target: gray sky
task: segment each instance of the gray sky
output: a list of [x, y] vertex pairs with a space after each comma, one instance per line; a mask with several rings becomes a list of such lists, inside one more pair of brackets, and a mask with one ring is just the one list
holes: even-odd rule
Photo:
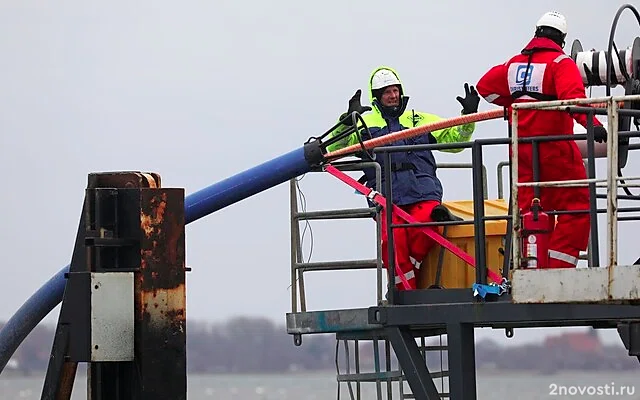
[[[365, 89], [370, 70], [382, 64], [396, 67], [411, 98], [410, 106], [445, 117], [457, 116], [461, 107], [454, 97], [463, 94], [463, 82], [475, 83], [485, 70], [517, 53], [532, 36], [534, 24], [543, 12], [555, 9], [566, 14], [569, 26], [566, 51], [577, 37], [585, 48], [605, 49], [617, 2], [542, 1], [422, 2], [366, 0], [307, 2], [281, 0], [274, 2], [253, 1], [177, 2], [94, 3], [72, 0], [54, 5], [31, 1], [0, 3], [0, 88], [0, 167], [4, 172], [0, 216], [0, 240], [4, 272], [0, 318], [6, 320], [39, 287], [70, 260], [88, 172], [114, 170], [143, 170], [160, 172], [165, 187], [185, 187], [187, 194], [296, 148], [308, 138], [325, 132], [333, 123], [357, 88]], [[282, 324], [290, 306], [289, 211], [288, 184], [283, 184], [191, 224], [187, 227], [188, 299], [188, 319], [221, 320], [236, 314], [266, 316]], [[308, 274], [306, 281], [309, 309], [364, 307], [375, 303], [374, 271]], [[364, 258], [374, 256], [374, 225], [369, 221], [313, 222], [313, 261]], [[365, 202], [353, 190], [329, 175], [306, 176], [301, 183], [309, 209], [361, 207]], [[470, 172], [441, 172], [446, 200], [471, 199]], [[497, 197], [495, 165], [506, 158], [506, 146], [485, 152], [491, 198]], [[620, 21], [617, 46], [626, 48], [639, 32], [630, 12]], [[633, 262], [639, 255], [633, 249], [628, 222], [620, 227], [620, 262]], [[478, 124], [474, 138], [506, 137], [506, 123], [491, 120]], [[470, 161], [469, 151], [456, 155], [436, 153], [438, 162]], [[510, 342], [541, 337], [537, 331], [519, 330]], [[629, 162], [624, 175], [639, 175], [638, 159]], [[606, 170], [602, 160], [597, 168], [600, 178]], [[482, 101], [480, 111], [494, 108]], [[58, 307], [46, 321], [57, 319]]]

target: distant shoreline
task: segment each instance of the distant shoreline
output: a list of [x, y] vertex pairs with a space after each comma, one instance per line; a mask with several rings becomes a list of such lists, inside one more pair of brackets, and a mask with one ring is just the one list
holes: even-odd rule
[[[637, 374], [640, 370], [628, 370], [616, 371], [604, 370], [600, 371], [586, 370], [558, 370], [557, 373], [548, 375], [544, 374], [532, 374], [532, 370], [523, 370], [515, 371], [507, 369], [501, 370], [486, 368], [476, 368], [476, 374], [478, 378], [491, 377], [507, 376], [511, 378], [521, 376], [527, 378], [538, 377], [536, 378], [559, 376], [570, 376], [574, 375], [578, 377], [591, 376], [595, 377], [603, 375], [611, 376], [611, 375], [619, 372], [622, 376]], [[320, 369], [316, 370], [283, 372], [227, 373], [212, 373], [190, 372], [186, 375], [191, 378], [203, 377], [230, 378], [261, 377], [278, 377], [285, 376], [289, 377], [336, 376], [336, 370]], [[0, 380], [25, 379], [44, 378], [47, 371], [34, 371], [31, 374], [25, 375], [17, 371], [8, 371], [4, 370], [0, 376]], [[87, 378], [84, 369], [78, 369], [76, 376], [76, 380], [83, 380]], [[374, 372], [369, 370], [362, 370], [361, 373]]]
[[[187, 371], [190, 376], [205, 375], [233, 376], [238, 375], [282, 375], [335, 373], [336, 340], [334, 335], [321, 335], [305, 337], [302, 346], [296, 347], [284, 327], [264, 318], [239, 317], [222, 324], [187, 322]], [[582, 332], [572, 332], [548, 337], [540, 344], [501, 346], [490, 340], [478, 340], [475, 345], [475, 360], [477, 373], [501, 375], [525, 374], [531, 376], [552, 376], [559, 373], [574, 371], [578, 373], [603, 373], [640, 370], [640, 364], [636, 357], [631, 357], [621, 344], [616, 346], [603, 344], [596, 330]], [[46, 371], [50, 354], [54, 327], [40, 324], [26, 339], [13, 356], [13, 369], [6, 369], [1, 376], [38, 376]], [[362, 341], [359, 345], [360, 370], [373, 372], [375, 350], [370, 341]], [[439, 370], [441, 362], [447, 365], [447, 354], [429, 350], [427, 357], [428, 367], [433, 371]], [[344, 348], [339, 346], [340, 373], [345, 372]], [[392, 368], [397, 369], [397, 360], [391, 359]], [[381, 352], [378, 360], [385, 360], [385, 354]], [[78, 372], [86, 370], [82, 363]], [[433, 338], [434, 344], [440, 342]], [[427, 346], [433, 341], [427, 340]]]

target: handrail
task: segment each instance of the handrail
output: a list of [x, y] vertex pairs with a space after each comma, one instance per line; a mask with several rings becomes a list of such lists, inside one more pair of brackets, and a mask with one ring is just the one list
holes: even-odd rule
[[[377, 305], [382, 303], [382, 293], [381, 228], [380, 214], [375, 207], [369, 207], [334, 210], [308, 211], [299, 212], [298, 204], [296, 178], [290, 180], [291, 252], [291, 287], [292, 291], [291, 304], [292, 313], [298, 312], [298, 300], [300, 304], [300, 312], [307, 312], [304, 284], [304, 272], [340, 270], [377, 269], [376, 288]], [[376, 222], [377, 238], [377, 252], [376, 259], [370, 260], [354, 260], [306, 262], [302, 259], [302, 248], [299, 221], [320, 220], [356, 219], [360, 218], [374, 218]], [[333, 166], [344, 171], [361, 171], [367, 168], [374, 168], [377, 188], [381, 186], [381, 166], [376, 162], [372, 161], [336, 162]], [[319, 172], [322, 170], [313, 170], [310, 172]]]
[[[382, 304], [383, 298], [382, 289], [383, 273], [381, 240], [382, 230], [380, 215], [376, 207], [313, 211], [300, 211], [298, 207], [298, 201], [296, 179], [291, 179], [290, 183], [291, 247], [291, 286], [292, 290], [291, 303], [291, 309], [293, 313], [298, 312], [298, 301], [300, 305], [300, 312], [307, 312], [306, 295], [304, 287], [304, 272], [319, 271], [370, 269], [377, 268], [376, 291], [378, 304]], [[305, 262], [302, 258], [302, 248], [299, 221], [321, 220], [354, 219], [359, 218], [375, 218], [377, 233], [377, 253], [375, 259], [365, 260], [356, 260]], [[340, 170], [357, 171], [372, 167], [376, 170], [376, 187], [381, 187], [382, 173], [380, 163], [368, 161], [355, 161], [353, 162], [342, 162], [333, 164]], [[473, 169], [473, 163], [464, 162], [436, 163], [438, 169]], [[482, 165], [482, 174], [485, 199], [487, 199], [487, 191], [486, 167]], [[451, 225], [468, 224], [472, 222], [452, 222]], [[436, 223], [440, 225], [447, 225], [447, 223]], [[310, 172], [320, 172], [320, 170], [313, 170]]]
[[497, 181], [498, 199], [504, 199], [504, 195], [503, 188], [504, 185], [503, 180], [503, 173], [502, 171], [505, 166], [509, 166], [509, 161], [502, 161], [497, 164]]
[[[619, 103], [625, 101], [640, 101], [640, 95], [624, 95], [595, 98], [545, 101], [513, 104], [512, 114], [511, 161], [512, 166], [511, 185], [511, 199], [514, 204], [518, 204], [518, 188], [526, 186], [542, 187], [547, 186], [564, 187], [577, 184], [589, 184], [591, 196], [595, 195], [596, 182], [601, 181], [596, 179], [593, 167], [589, 168], [587, 179], [558, 182], [518, 182], [518, 175], [518, 119], [520, 110], [557, 111], [568, 111], [587, 114], [588, 120], [587, 127], [588, 161], [593, 164], [593, 115], [604, 113], [599, 109], [595, 107], [574, 107], [580, 105], [605, 104], [608, 125], [607, 134], [607, 240], [607, 268], [611, 268], [617, 265], [618, 192], [619, 180], [631, 181], [640, 179], [640, 177], [618, 177], [618, 147], [619, 143], [618, 120], [618, 114], [631, 115], [640, 115], [640, 110], [619, 110]], [[517, 233], [521, 229], [519, 208], [515, 206], [512, 218], [512, 255], [516, 268], [520, 265], [521, 255], [521, 249], [517, 242]], [[591, 199], [591, 241], [593, 254], [591, 266], [598, 266], [597, 222], [594, 213], [596, 199]]]
[[[617, 155], [618, 139], [636, 137], [640, 137], [640, 131], [618, 131], [616, 115], [635, 116], [640, 115], [640, 110], [617, 108], [619, 102], [640, 100], [640, 95], [625, 95], [612, 98], [600, 98], [545, 102], [514, 104], [513, 110], [524, 108], [542, 108], [559, 110], [572, 113], [585, 113], [590, 116], [607, 113], [609, 117], [609, 137], [607, 141], [608, 151], [609, 173], [607, 178], [608, 216], [609, 253], [616, 257], [614, 248], [617, 244], [616, 229], [618, 218], [614, 214], [620, 211], [616, 203], [618, 187], [635, 185], [625, 183], [621, 185], [617, 182], [621, 180], [631, 181], [640, 177], [623, 178], [616, 176], [618, 164]], [[556, 141], [587, 141], [587, 158], [591, 163], [595, 158], [593, 147], [593, 126], [587, 126], [587, 134], [575, 134], [553, 135], [518, 138], [517, 131], [508, 138], [477, 139], [471, 142], [389, 146], [381, 146], [373, 149], [374, 153], [384, 157], [384, 161], [389, 162], [390, 153], [421, 150], [472, 149], [472, 165], [482, 165], [482, 146], [510, 144], [516, 151], [510, 155], [513, 160], [517, 155], [517, 143], [531, 143], [535, 149], [538, 143]], [[487, 198], [486, 189], [479, 171], [474, 171], [474, 206], [476, 241], [476, 264], [478, 270], [476, 283], [484, 283], [486, 272], [486, 262], [483, 246], [484, 239], [482, 223], [486, 220], [481, 200]], [[520, 228], [518, 207], [510, 207], [507, 237], [507, 252], [514, 263], [514, 268], [519, 268], [519, 248], [517, 244]], [[518, 166], [512, 162], [501, 162], [498, 166], [499, 197], [504, 197], [502, 172], [502, 168], [510, 163], [511, 183], [511, 196], [510, 203], [517, 204], [517, 187], [531, 185], [535, 187], [557, 185], [566, 186], [577, 182], [543, 183], [533, 184], [517, 182]], [[585, 211], [595, 215], [599, 212], [594, 204], [599, 196], [594, 190], [600, 186], [595, 178], [595, 172], [587, 179], [580, 181], [580, 185], [589, 185], [591, 203], [590, 210]], [[598, 259], [597, 239], [590, 253], [594, 260]], [[592, 220], [592, 235], [596, 235], [597, 220], [594, 216]], [[503, 277], [509, 279], [509, 268], [503, 268]], [[597, 104], [592, 107], [577, 107], [573, 104]], [[537, 166], [534, 162], [534, 181], [537, 181]], [[572, 213], [576, 211], [555, 210], [554, 213]], [[620, 221], [632, 220], [637, 217], [623, 217]], [[517, 114], [516, 119], [512, 118], [511, 125], [517, 126]], [[635, 150], [640, 146], [629, 146], [627, 150]], [[596, 108], [605, 103], [609, 109]], [[393, 243], [389, 243], [388, 250], [391, 255]], [[391, 267], [390, 274], [395, 271]], [[612, 110], [614, 102], [616, 109]], [[416, 224], [406, 224], [411, 227]], [[626, 198], [623, 194], [619, 198]]]

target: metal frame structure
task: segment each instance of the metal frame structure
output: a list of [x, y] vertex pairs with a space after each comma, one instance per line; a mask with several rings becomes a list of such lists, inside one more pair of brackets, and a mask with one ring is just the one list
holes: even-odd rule
[[[337, 261], [323, 262], [304, 262], [303, 257], [299, 223], [302, 221], [348, 219], [374, 218], [376, 222], [376, 233], [377, 243], [380, 243], [382, 230], [381, 226], [380, 215], [375, 207], [336, 210], [318, 211], [309, 212], [305, 210], [300, 211], [298, 204], [298, 177], [290, 180], [291, 245], [291, 296], [292, 312], [297, 312], [299, 303], [301, 312], [307, 312], [304, 282], [304, 272], [338, 270], [377, 269], [377, 283], [376, 287], [377, 297], [377, 305], [382, 303], [382, 276], [381, 245], [377, 245], [376, 259], [364, 260]], [[374, 168], [377, 182], [380, 186], [381, 174], [381, 166], [375, 162], [345, 162], [335, 165], [342, 171], [358, 171], [367, 168]]]
[[[336, 210], [308, 211], [299, 209], [298, 178], [290, 180], [291, 250], [291, 295], [292, 313], [288, 315], [289, 326], [297, 325], [300, 329], [293, 333], [295, 345], [302, 345], [302, 335], [306, 333], [322, 333], [326, 329], [315, 326], [315, 322], [304, 321], [305, 316], [320, 315], [327, 317], [319, 324], [332, 326], [329, 330], [337, 332], [336, 363], [338, 382], [347, 384], [351, 398], [361, 399], [361, 384], [367, 382], [375, 383], [378, 398], [382, 398], [382, 382], [386, 384], [386, 397], [391, 400], [395, 391], [402, 398], [413, 398], [405, 392], [403, 372], [393, 368], [394, 361], [389, 340], [383, 329], [366, 323], [363, 319], [367, 314], [366, 310], [345, 310], [316, 314], [307, 310], [304, 280], [304, 273], [314, 271], [332, 271], [376, 268], [376, 294], [377, 304], [382, 305], [389, 301], [383, 297], [383, 276], [381, 236], [382, 227], [379, 207]], [[374, 218], [376, 227], [376, 259], [366, 260], [303, 262], [300, 222], [314, 220], [359, 219], [361, 218]], [[441, 335], [445, 332], [440, 329], [419, 331], [416, 336], [421, 342], [419, 348], [423, 362], [434, 357], [442, 359], [447, 346], [429, 346], [424, 343], [431, 336]], [[372, 161], [344, 161], [333, 165], [344, 171], [361, 171], [367, 168], [374, 168], [377, 187], [381, 187], [381, 168], [379, 163]], [[362, 372], [358, 344], [371, 342], [373, 350], [374, 370], [370, 372]], [[437, 163], [438, 169], [468, 169], [473, 171], [473, 163]], [[447, 371], [440, 364], [440, 371], [431, 371], [431, 378], [440, 379], [440, 390], [446, 390]], [[339, 367], [339, 342], [344, 344], [346, 373], [342, 374]], [[486, 199], [487, 188], [486, 167], [481, 165], [483, 191]], [[323, 172], [317, 168], [311, 172]], [[442, 253], [438, 262], [442, 263]], [[355, 372], [351, 371], [351, 366], [355, 367]], [[385, 348], [382, 355], [380, 347]], [[296, 320], [301, 315], [303, 320]], [[351, 351], [354, 358], [350, 360]], [[356, 385], [355, 393], [352, 384]]]
[[[474, 327], [502, 329], [511, 337], [514, 328], [545, 327], [590, 326], [601, 329], [617, 329], [630, 356], [640, 357], [640, 297], [631, 295], [623, 296], [610, 290], [616, 285], [610, 285], [607, 298], [589, 301], [566, 297], [552, 304], [523, 300], [521, 280], [513, 279], [511, 290], [505, 294], [483, 298], [474, 295], [471, 288], [457, 289], [395, 291], [392, 230], [398, 227], [444, 225], [440, 222], [397, 225], [388, 220], [387, 228], [389, 257], [387, 302], [372, 307], [359, 309], [293, 312], [287, 315], [288, 332], [300, 339], [302, 334], [337, 333], [337, 338], [348, 337], [361, 340], [371, 337], [389, 342], [402, 372], [394, 376], [409, 383], [413, 399], [438, 399], [447, 397], [457, 400], [476, 400]], [[619, 138], [640, 137], [638, 131], [619, 131], [617, 116], [640, 116], [640, 110], [618, 109], [618, 101], [640, 101], [640, 96], [625, 96], [560, 102], [540, 102], [523, 105], [517, 104], [513, 107], [513, 126], [517, 125], [517, 112], [524, 108], [553, 109], [576, 113], [586, 113], [592, 122], [593, 115], [607, 114], [609, 118], [608, 141], [609, 169], [605, 180], [595, 178], [593, 146], [593, 123], [588, 125], [586, 134], [562, 135], [532, 138], [517, 138], [517, 129], [511, 130], [510, 139], [480, 139], [465, 144], [439, 144], [383, 147], [374, 150], [385, 166], [390, 163], [391, 153], [421, 149], [471, 148], [472, 166], [483, 166], [483, 147], [494, 145], [516, 144], [560, 140], [587, 140], [589, 150], [587, 160], [587, 180], [581, 181], [520, 183], [517, 179], [517, 149], [508, 163], [501, 163], [498, 169], [511, 164], [511, 203], [517, 204], [517, 188], [527, 185], [571, 185], [588, 185], [592, 196], [590, 209], [578, 212], [590, 212], [594, 224], [598, 213], [606, 213], [608, 218], [607, 231], [608, 263], [599, 266], [597, 235], [589, 248], [589, 269], [568, 269], [560, 279], [571, 280], [578, 274], [596, 274], [594, 279], [609, 279], [616, 269], [638, 275], [640, 266], [617, 266], [616, 245], [617, 213], [640, 211], [639, 207], [618, 207], [617, 189], [619, 180], [633, 181], [640, 177], [618, 177], [616, 152]], [[473, 182], [474, 221], [448, 222], [444, 224], [473, 223], [475, 232], [476, 283], [487, 284], [484, 223], [492, 219], [505, 219], [508, 225], [506, 232], [505, 264], [502, 271], [503, 277], [510, 281], [520, 273], [545, 273], [550, 270], [524, 270], [519, 268], [519, 216], [517, 207], [510, 207], [509, 215], [490, 217], [484, 215], [483, 201], [487, 196], [483, 168], [473, 167]], [[428, 367], [416, 339], [439, 335], [447, 334], [448, 381], [449, 393], [440, 393], [434, 382], [434, 374]], [[598, 209], [596, 189], [601, 181], [607, 183], [607, 209]], [[383, 167], [387, 207], [391, 207], [391, 175], [388, 168]], [[370, 380], [378, 383], [391, 380], [390, 376], [374, 370], [376, 379], [363, 373], [359, 382]], [[575, 106], [580, 104], [600, 103], [604, 100], [608, 109]], [[640, 289], [640, 282], [632, 280], [631, 285]], [[558, 210], [549, 214], [560, 214], [568, 211]], [[357, 375], [351, 375], [352, 381], [358, 381]], [[546, 287], [538, 287], [537, 291], [546, 291]], [[640, 217], [630, 217], [625, 220], [636, 220]]]
[[[513, 151], [511, 174], [511, 194], [513, 203], [517, 203], [519, 187], [528, 186], [567, 187], [573, 185], [581, 185], [588, 184], [591, 197], [595, 195], [595, 184], [603, 181], [607, 183], [607, 226], [608, 260], [607, 267], [612, 268], [617, 264], [617, 256], [618, 180], [638, 180], [640, 177], [623, 178], [617, 176], [618, 166], [618, 142], [620, 136], [618, 130], [618, 115], [639, 116], [638, 110], [619, 110], [618, 101], [640, 101], [640, 95], [626, 96], [612, 96], [604, 98], [596, 98], [543, 102], [524, 104], [514, 104], [512, 114], [513, 135], [511, 143]], [[587, 113], [588, 119], [587, 135], [588, 141], [589, 163], [587, 180], [521, 183], [517, 181], [518, 161], [518, 138], [517, 131], [519, 110], [537, 110], [579, 112]], [[603, 102], [607, 104], [606, 112], [608, 123], [607, 152], [608, 168], [606, 180], [596, 180], [595, 175], [595, 167], [593, 161], [593, 115], [598, 114], [603, 114], [603, 109], [590, 109], [586, 107], [574, 107], [578, 105], [586, 105]], [[590, 211], [592, 215], [591, 236], [592, 243], [598, 240], [598, 232], [594, 214], [595, 202], [591, 202], [592, 206]], [[519, 213], [515, 212], [512, 218], [512, 233], [514, 237], [519, 228]], [[513, 259], [517, 264], [520, 260], [519, 246], [513, 246]], [[597, 245], [593, 248], [597, 253]], [[596, 263], [599, 258], [595, 257]]]
[[160, 188], [160, 176], [152, 173], [116, 172], [89, 175], [85, 198], [61, 309], [41, 396], [42, 400], [70, 400], [78, 362], [88, 362], [87, 385], [87, 398], [94, 400], [112, 400], [161, 398], [186, 399], [186, 345], [185, 226], [184, 188]]
[[[298, 178], [289, 180], [290, 193], [291, 239], [291, 301], [293, 314], [298, 312], [298, 305], [301, 312], [307, 312], [304, 284], [304, 272], [318, 271], [371, 269], [376, 268], [377, 272], [376, 287], [376, 295], [377, 304], [383, 304], [383, 275], [381, 237], [382, 226], [378, 207], [372, 207], [336, 210], [308, 211], [299, 209]], [[300, 222], [315, 220], [361, 219], [372, 218], [376, 221], [376, 232], [377, 246], [375, 259], [359, 260], [348, 260], [309, 262], [304, 262], [302, 250], [302, 240], [300, 232]], [[373, 168], [375, 172], [376, 187], [381, 187], [381, 169], [380, 164], [374, 161], [347, 161], [333, 164], [342, 171], [362, 171], [366, 168]], [[437, 163], [437, 169], [473, 169], [473, 163]], [[487, 189], [486, 166], [481, 166], [484, 199], [487, 199]], [[464, 221], [451, 224], [465, 224]], [[316, 169], [311, 172], [323, 172]]]

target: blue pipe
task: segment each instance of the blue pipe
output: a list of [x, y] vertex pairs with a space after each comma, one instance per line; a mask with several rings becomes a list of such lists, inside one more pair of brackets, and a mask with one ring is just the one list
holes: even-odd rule
[[26, 337], [46, 315], [62, 301], [66, 282], [64, 273], [68, 272], [69, 266], [68, 264], [50, 279], [27, 300], [7, 322], [0, 331], [0, 373], [4, 368], [18, 347]]
[[[323, 159], [318, 142], [312, 142], [300, 148], [228, 178], [185, 197], [185, 223], [188, 224], [225, 207], [308, 172]], [[0, 331], [0, 374], [16, 350], [29, 333], [62, 301], [66, 283], [65, 275], [69, 270], [69, 264], [55, 275], [31, 296], [9, 320]]]
[[305, 146], [278, 157], [193, 193], [185, 198], [185, 220], [187, 224], [201, 218], [227, 206], [310, 171], [311, 167], [305, 156]]

